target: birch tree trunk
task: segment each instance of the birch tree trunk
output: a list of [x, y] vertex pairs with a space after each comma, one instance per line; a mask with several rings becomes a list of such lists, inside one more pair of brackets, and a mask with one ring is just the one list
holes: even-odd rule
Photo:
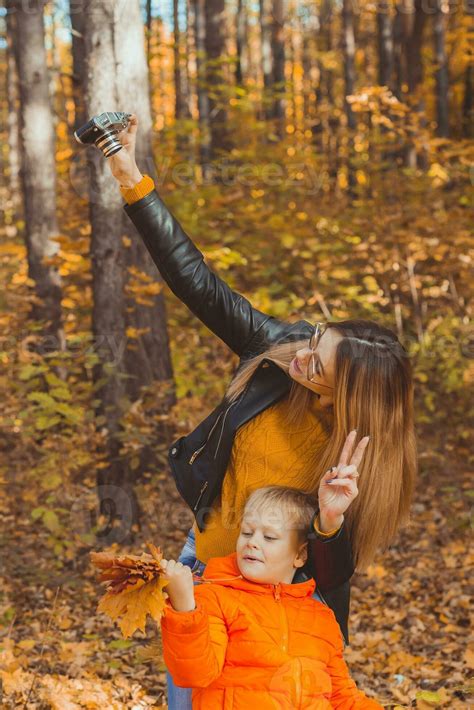
[[[104, 382], [99, 390], [101, 403], [98, 412], [106, 421], [108, 467], [100, 471], [98, 479], [101, 510], [109, 515], [110, 525], [103, 533], [107, 540], [129, 540], [139, 522], [139, 511], [133, 488], [133, 474], [119, 454], [121, 429], [120, 420], [126, 398], [134, 400], [141, 396], [143, 386], [150, 386], [156, 379], [161, 382], [162, 411], [173, 401], [172, 372], [166, 324], [166, 316], [160, 278], [143, 244], [122, 209], [122, 198], [102, 155], [97, 150], [90, 150], [91, 172], [91, 201], [93, 284], [94, 299], [93, 325], [100, 361], [96, 374], [97, 381]], [[140, 127], [137, 142], [137, 161], [143, 171], [154, 174], [154, 166], [151, 141], [152, 128], [143, 27], [138, 0], [128, 0], [126, 5], [118, 0], [89, 0], [84, 5], [85, 39], [87, 70], [86, 92], [88, 115], [92, 116], [107, 110], [124, 108], [139, 115]]]
[[[125, 365], [126, 333], [124, 288], [125, 280], [124, 247], [122, 241], [122, 201], [120, 193], [102, 154], [97, 149], [89, 149], [88, 154], [90, 173], [90, 216], [92, 228], [91, 247], [93, 303], [92, 324], [95, 346], [99, 361], [94, 370], [98, 402], [96, 413], [103, 421], [104, 450], [107, 466], [98, 471], [97, 478], [100, 511], [107, 519], [107, 524], [97, 535], [105, 544], [133, 541], [132, 527], [138, 524], [139, 517], [138, 506], [133, 488], [131, 472], [120, 454], [121, 417], [123, 413], [126, 390], [125, 383], [126, 369]], [[86, 0], [83, 4], [86, 72], [85, 83], [87, 113], [90, 117], [119, 107], [116, 78], [115, 34], [117, 3], [100, 0]]]
[[[125, 357], [127, 375], [127, 393], [133, 401], [140, 396], [142, 387], [151, 385], [155, 381], [162, 383], [164, 410], [174, 403], [173, 376], [166, 323], [166, 308], [161, 290], [163, 283], [159, 274], [141, 239], [122, 209], [123, 228], [121, 232], [128, 235], [130, 242], [126, 249], [126, 262], [129, 266], [126, 276], [127, 280], [126, 291], [127, 296], [125, 317], [127, 329], [135, 335], [129, 339]], [[155, 175], [152, 139], [152, 120], [149, 96], [149, 79], [145, 51], [144, 29], [138, 0], [126, 0], [126, 22], [118, 21], [114, 27], [115, 39], [116, 83], [119, 106], [129, 107], [137, 114], [139, 121], [136, 149], [137, 162], [143, 173]]]
[[[58, 244], [52, 239], [57, 233], [56, 208], [56, 183], [54, 123], [49, 93], [49, 81], [44, 40], [43, 12], [44, 0], [31, 0], [28, 5], [17, 0], [10, 7], [15, 10], [15, 32], [16, 62], [19, 78], [20, 118], [21, 179], [24, 202], [25, 230], [29, 277], [34, 280], [38, 301], [33, 307], [32, 314], [35, 319], [45, 321], [44, 333], [53, 338], [55, 349], [64, 349], [64, 340], [61, 319], [61, 293], [60, 278], [56, 269], [44, 262], [58, 251]], [[51, 341], [47, 347], [51, 349]]]

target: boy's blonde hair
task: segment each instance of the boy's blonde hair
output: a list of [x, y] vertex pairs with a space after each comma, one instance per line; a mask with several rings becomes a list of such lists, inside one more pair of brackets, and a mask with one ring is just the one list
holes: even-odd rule
[[299, 489], [283, 486], [267, 486], [254, 490], [247, 499], [244, 509], [243, 514], [252, 510], [271, 512], [280, 523], [284, 514], [284, 522], [289, 528], [297, 531], [299, 542], [306, 542], [311, 529], [311, 523], [318, 506], [317, 501], [315, 497]]

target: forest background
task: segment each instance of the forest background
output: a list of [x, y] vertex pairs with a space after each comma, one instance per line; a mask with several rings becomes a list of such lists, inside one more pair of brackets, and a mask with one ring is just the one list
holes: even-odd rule
[[0, 347], [2, 406], [0, 410], [0, 704], [6, 708], [165, 708], [165, 677], [155, 623], [144, 634], [125, 641], [109, 620], [94, 613], [100, 593], [88, 554], [97, 548], [139, 553], [150, 539], [172, 557], [179, 553], [192, 519], [170, 480], [166, 451], [174, 438], [191, 430], [221, 397], [236, 364], [235, 358], [165, 287], [122, 209], [123, 202], [100, 151], [80, 147], [72, 131], [101, 111], [134, 111], [140, 117], [139, 167], [155, 177], [159, 193], [205, 255], [209, 265], [259, 309], [288, 320], [371, 318], [393, 329], [410, 353], [415, 371], [419, 474], [411, 521], [394, 546], [354, 580], [348, 662], [356, 682], [388, 707], [471, 707], [474, 651], [468, 647], [469, 615], [468, 577], [473, 494], [469, 387], [474, 375], [471, 315], [474, 159], [472, 3], [452, 0], [300, 0], [146, 0], [11, 0], [0, 7], [1, 123]]

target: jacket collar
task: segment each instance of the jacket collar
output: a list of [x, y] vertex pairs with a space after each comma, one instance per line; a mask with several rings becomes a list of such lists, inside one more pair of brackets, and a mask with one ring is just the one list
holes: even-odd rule
[[275, 596], [277, 592], [282, 597], [304, 598], [312, 595], [316, 586], [313, 578], [306, 581], [294, 584], [281, 583], [277, 584], [264, 584], [250, 581], [242, 576], [237, 564], [237, 553], [235, 552], [224, 557], [219, 557], [211, 558], [208, 562], [202, 577], [203, 581], [209, 583], [215, 583], [220, 585], [250, 592], [256, 594], [270, 595]]

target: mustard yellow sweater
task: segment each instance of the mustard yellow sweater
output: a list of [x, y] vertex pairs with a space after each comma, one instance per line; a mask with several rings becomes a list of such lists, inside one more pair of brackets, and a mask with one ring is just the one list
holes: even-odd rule
[[208, 518], [205, 530], [201, 533], [195, 524], [197, 559], [207, 563], [209, 558], [229, 555], [235, 550], [242, 512], [247, 498], [255, 489], [269, 485], [282, 485], [294, 487], [310, 493], [318, 491], [314, 479], [313, 457], [326, 447], [328, 437], [321, 419], [324, 415], [316, 398], [300, 424], [289, 426], [284, 417], [287, 406], [286, 397], [262, 412], [239, 429], [235, 437], [220, 497], [214, 502]]
[[[320, 407], [319, 400], [315, 397], [302, 422], [297, 425], [289, 426], [284, 419], [288, 399], [281, 400], [255, 417], [239, 429], [235, 437], [221, 495], [213, 504], [205, 530], [201, 533], [195, 524], [197, 559], [206, 563], [210, 557], [226, 556], [235, 550], [242, 511], [248, 495], [257, 488], [269, 485], [286, 485], [316, 494], [314, 472], [310, 462], [326, 447], [332, 422], [332, 414]], [[124, 199], [130, 204], [142, 198], [154, 188], [154, 181], [145, 175], [133, 188], [120, 188]], [[327, 538], [337, 531], [322, 535]]]

